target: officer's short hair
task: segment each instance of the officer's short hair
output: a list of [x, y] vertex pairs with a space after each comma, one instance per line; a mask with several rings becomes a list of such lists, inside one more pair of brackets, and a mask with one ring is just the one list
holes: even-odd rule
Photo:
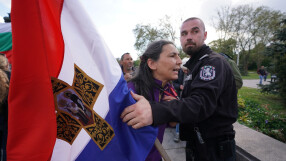
[[188, 21], [193, 20], [197, 20], [201, 21], [203, 28], [204, 32], [205, 31], [205, 27], [204, 23], [200, 18], [196, 17], [193, 17], [186, 19], [182, 24]]

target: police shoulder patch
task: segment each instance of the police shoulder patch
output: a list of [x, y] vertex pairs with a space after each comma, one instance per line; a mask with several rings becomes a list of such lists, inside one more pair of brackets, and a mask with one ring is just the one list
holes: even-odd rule
[[209, 81], [214, 79], [215, 77], [215, 73], [216, 75], [215, 71], [215, 67], [211, 66], [203, 66], [200, 70], [200, 79], [201, 79], [205, 81]]

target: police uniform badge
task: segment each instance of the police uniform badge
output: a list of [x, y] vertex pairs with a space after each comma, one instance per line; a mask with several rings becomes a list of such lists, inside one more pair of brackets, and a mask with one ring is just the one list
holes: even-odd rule
[[204, 80], [205, 81], [213, 80], [215, 77], [215, 73], [216, 75], [215, 71], [215, 67], [211, 66], [203, 66], [200, 71], [200, 79]]

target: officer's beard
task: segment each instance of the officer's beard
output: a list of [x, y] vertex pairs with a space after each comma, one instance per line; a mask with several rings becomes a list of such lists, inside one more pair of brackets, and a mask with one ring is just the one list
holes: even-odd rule
[[186, 48], [184, 52], [190, 56], [192, 57], [193, 56], [197, 53], [199, 52], [202, 47], [203, 46], [199, 47], [190, 47]]

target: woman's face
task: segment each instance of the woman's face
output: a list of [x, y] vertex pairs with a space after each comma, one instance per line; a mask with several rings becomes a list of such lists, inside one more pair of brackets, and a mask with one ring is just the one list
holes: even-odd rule
[[152, 61], [152, 63], [149, 63], [149, 67], [150, 67], [152, 71], [153, 77], [165, 83], [169, 81], [178, 79], [178, 72], [180, 68], [180, 66], [182, 62], [179, 56], [179, 53], [175, 46], [172, 44], [168, 44], [163, 46], [162, 51], [157, 61]]

